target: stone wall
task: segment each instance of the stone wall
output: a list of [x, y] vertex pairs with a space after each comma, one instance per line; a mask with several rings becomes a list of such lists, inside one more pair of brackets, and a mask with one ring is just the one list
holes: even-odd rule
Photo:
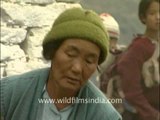
[[44, 37], [45, 35], [50, 29], [55, 19], [60, 13], [66, 9], [74, 7], [81, 7], [81, 5], [77, 3], [78, 4], [69, 3], [57, 2], [53, 0], [2, 0], [1, 3], [1, 43], [0, 41], [1, 51], [0, 65], [1, 71], [0, 76], [3, 77], [9, 76], [26, 72], [35, 69], [45, 67], [50, 65], [50, 63], [44, 60], [42, 56], [42, 49], [41, 45]]

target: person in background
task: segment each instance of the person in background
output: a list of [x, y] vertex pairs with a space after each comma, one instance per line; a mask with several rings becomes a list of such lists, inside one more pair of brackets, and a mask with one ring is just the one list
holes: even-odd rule
[[[120, 94], [123, 96], [123, 93], [119, 86], [119, 77], [117, 76], [113, 77], [115, 78], [110, 79], [109, 76], [106, 75], [106, 73], [110, 72], [110, 68], [112, 68], [112, 66], [117, 60], [121, 54], [125, 51], [127, 47], [124, 45], [119, 45], [118, 42], [120, 39], [120, 30], [118, 22], [109, 14], [107, 13], [103, 13], [101, 14], [100, 15], [101, 20], [102, 18], [103, 23], [105, 26], [106, 30], [108, 33], [110, 40], [110, 45], [109, 54], [107, 58], [100, 66], [100, 71], [101, 73], [98, 78], [99, 78], [100, 84], [100, 90], [106, 95], [108, 99], [118, 99], [122, 100], [122, 99], [119, 95], [118, 97], [116, 92], [115, 94], [115, 88], [117, 88], [118, 89]], [[123, 110], [122, 103], [112, 103], [112, 104], [120, 114], [121, 112], [122, 114]]]
[[99, 66], [99, 71], [97, 71], [92, 75], [91, 79], [97, 87], [101, 87], [99, 88], [104, 92], [102, 89], [106, 88], [106, 83], [105, 81], [101, 81], [101, 79], [99, 79], [99, 77], [104, 71], [106, 69], [113, 63], [118, 55], [124, 51], [125, 47], [121, 45], [118, 44], [118, 42], [120, 38], [120, 31], [118, 22], [116, 20], [111, 14], [107, 13], [102, 13], [99, 15], [105, 27], [106, 31], [106, 35], [110, 36], [109, 37], [109, 51], [107, 59]]
[[[123, 120], [160, 120], [160, 103], [159, 105], [160, 99], [159, 100], [160, 92], [160, 86], [158, 82], [156, 84], [150, 85], [146, 85], [146, 83], [142, 74], [142, 70], [144, 63], [146, 63], [153, 56], [156, 49], [157, 44], [159, 44], [160, 40], [160, 29], [159, 31], [160, 25], [160, 9], [159, 4], [160, 6], [160, 1], [158, 0], [141, 0], [139, 4], [139, 17], [140, 21], [144, 24], [146, 28], [144, 34], [142, 35], [137, 35], [129, 46], [127, 50], [121, 57], [118, 61], [116, 65], [117, 74], [120, 76], [122, 89], [124, 93], [125, 99], [130, 105], [136, 109], [136, 113], [133, 114], [131, 111], [125, 111], [123, 115]], [[154, 66], [153, 65], [151, 69], [152, 75], [155, 70]], [[159, 65], [159, 59], [156, 59], [156, 60]]]
[[115, 52], [117, 49], [117, 43], [120, 37], [120, 33], [119, 24], [118, 23], [112, 15], [108, 13], [102, 13], [100, 14], [100, 18], [101, 18], [104, 25], [109, 36], [110, 40], [110, 52]]
[[100, 19], [101, 18], [107, 32], [106, 34], [108, 34], [110, 40], [109, 41], [110, 45], [109, 43], [109, 54], [107, 58], [100, 66], [101, 73], [102, 71], [103, 73], [104, 69], [105, 69], [114, 62], [115, 57], [121, 53], [125, 50], [125, 46], [121, 45], [118, 44], [118, 42], [120, 38], [120, 30], [119, 25], [115, 18], [108, 13], [101, 13], [100, 15]]
[[[105, 29], [101, 20], [99, 16], [93, 11], [80, 8], [73, 8], [65, 11], [58, 16], [53, 25], [51, 29], [48, 33], [44, 39], [43, 44], [43, 55], [45, 59], [51, 61], [51, 67], [36, 70], [20, 75], [3, 78], [0, 82], [1, 94], [1, 116], [6, 120], [122, 120], [120, 115], [111, 104], [107, 102], [107, 98], [103, 94], [96, 86], [89, 81], [89, 77], [94, 73], [99, 65], [103, 62], [107, 56], [108, 52], [108, 41], [109, 39], [105, 32]], [[97, 104], [97, 100], [102, 100], [100, 101]], [[61, 100], [61, 102], [57, 101]], [[93, 100], [95, 100], [95, 104]]]

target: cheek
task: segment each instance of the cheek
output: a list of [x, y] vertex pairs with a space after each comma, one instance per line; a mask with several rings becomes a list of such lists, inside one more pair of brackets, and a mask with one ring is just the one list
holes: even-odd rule
[[60, 55], [55, 55], [55, 56], [52, 61], [53, 68], [56, 74], [58, 73], [56, 72], [64, 73], [62, 72], [66, 72], [64, 71], [69, 68], [66, 67], [69, 65], [66, 61], [67, 61], [64, 55], [62, 54], [58, 54]]
[[110, 46], [112, 47], [116, 46], [117, 42], [113, 40], [110, 42]]
[[85, 82], [88, 81], [88, 80], [94, 72], [95, 72], [97, 67], [95, 66], [93, 66], [93, 67], [89, 69], [84, 71], [83, 74], [85, 81], [84, 79]]

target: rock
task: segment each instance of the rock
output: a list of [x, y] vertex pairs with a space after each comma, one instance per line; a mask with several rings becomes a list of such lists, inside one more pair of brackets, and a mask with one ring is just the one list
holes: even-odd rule
[[[53, 23], [55, 19], [60, 13], [66, 9], [74, 7], [80, 7], [80, 5], [79, 4], [75, 4], [59, 3], [54, 3], [45, 7], [41, 6], [33, 6], [25, 4], [23, 5], [16, 4], [10, 3], [2, 2], [2, 9], [4, 9], [7, 15], [11, 17], [13, 21], [19, 21], [19, 23], [23, 23], [25, 27], [26, 26], [31, 27], [36, 27], [51, 26]], [[17, 12], [18, 11], [20, 12]]]
[[52, 4], [52, 3], [56, 1], [54, 0], [1, 0], [4, 1], [14, 3], [22, 4], [23, 3], [28, 3], [34, 5], [43, 5]]
[[35, 59], [30, 59], [28, 63], [27, 64], [27, 69], [32, 70], [46, 67], [50, 67], [50, 62], [48, 62], [43, 59], [39, 59], [33, 58]]
[[30, 71], [27, 69], [26, 62], [25, 60], [17, 59], [12, 61], [11, 61], [7, 63], [7, 67], [5, 69], [6, 75], [9, 76], [20, 74]]
[[1, 52], [2, 50], [1, 55], [0, 61], [4, 61], [6, 60], [9, 61], [7, 60], [21, 59], [26, 57], [24, 52], [19, 46], [19, 45], [8, 46], [6, 45], [0, 44], [1, 48]]
[[5, 44], [10, 45], [18, 44], [24, 41], [24, 40], [26, 36], [27, 31], [23, 29], [19, 28], [13, 28], [1, 27], [1, 42]]
[[42, 5], [46, 5], [51, 4], [56, 1], [54, 0], [22, 0], [23, 2], [33, 4]]
[[67, 9], [75, 7], [82, 7], [80, 6], [82, 5], [78, 4], [59, 2], [57, 3], [53, 0], [2, 0], [1, 5], [1, 15], [3, 15], [1, 19], [1, 45], [0, 43], [1, 49], [1, 56], [0, 60], [1, 64], [1, 71], [0, 76], [3, 77], [19, 74], [30, 71], [31, 70], [50, 66], [50, 62], [44, 60], [42, 54], [42, 42], [46, 34], [50, 29], [55, 20], [60, 13]]
[[78, 3], [82, 0], [56, 0], [57, 2], [61, 2], [72, 3]]
[[5, 63], [0, 63], [0, 74], [1, 78], [2, 78], [6, 76], [5, 73], [5, 67], [8, 65]]
[[36, 58], [43, 58], [42, 55], [42, 43], [43, 39], [48, 31], [49, 31], [49, 28], [44, 28], [42, 29], [38, 28], [34, 28], [30, 30], [29, 30], [26, 41], [25, 42], [23, 45], [23, 48], [26, 54], [28, 55], [29, 59]]

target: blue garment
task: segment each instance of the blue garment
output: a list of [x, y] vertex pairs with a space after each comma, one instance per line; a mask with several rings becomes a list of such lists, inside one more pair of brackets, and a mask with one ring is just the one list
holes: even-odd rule
[[70, 105], [66, 107], [59, 111], [57, 109], [55, 105], [51, 100], [51, 98], [49, 96], [47, 91], [46, 90], [45, 88], [44, 90], [43, 99], [40, 100], [43, 100], [43, 103], [39, 104], [38, 114], [37, 116], [37, 120], [42, 120], [40, 119], [45, 120], [68, 120], [68, 118], [73, 108], [73, 105]]
[[[3, 78], [0, 82], [1, 82], [0, 86], [1, 90], [1, 95], [0, 99], [1, 103], [1, 112], [5, 119], [6, 120], [36, 120], [39, 104], [38, 99], [44, 98], [43, 97], [43, 89], [46, 83], [49, 73], [49, 68], [46, 68], [42, 69], [36, 70], [20, 75], [19, 75]], [[119, 114], [113, 107], [110, 103], [75, 103], [75, 104], [69, 117], [68, 120], [121, 120], [121, 116]], [[99, 98], [100, 99], [107, 100], [105, 96], [103, 94], [92, 82], [88, 81], [80, 90], [78, 96], [79, 99], [95, 99]]]

